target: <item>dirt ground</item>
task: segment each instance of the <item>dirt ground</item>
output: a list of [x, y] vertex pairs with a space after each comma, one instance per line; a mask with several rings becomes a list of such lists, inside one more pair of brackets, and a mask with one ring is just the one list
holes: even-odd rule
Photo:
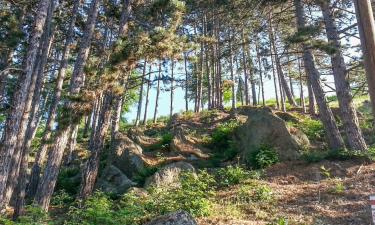
[[276, 197], [275, 203], [270, 209], [262, 210], [263, 214], [261, 218], [252, 210], [242, 210], [244, 219], [242, 220], [234, 220], [226, 219], [225, 216], [219, 216], [215, 218], [204, 218], [199, 220], [200, 225], [218, 224], [219, 225], [240, 225], [277, 224], [274, 218], [287, 218], [288, 224], [325, 225], [371, 225], [371, 212], [369, 202], [369, 196], [375, 194], [375, 163], [371, 163], [359, 160], [353, 160], [351, 161], [323, 161], [319, 163], [312, 164], [308, 164], [304, 162], [296, 162], [280, 163], [267, 170], [264, 183], [269, 185], [275, 193]]

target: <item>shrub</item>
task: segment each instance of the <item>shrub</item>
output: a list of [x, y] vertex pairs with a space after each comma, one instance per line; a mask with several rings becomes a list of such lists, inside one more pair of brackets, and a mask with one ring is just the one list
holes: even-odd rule
[[105, 225], [117, 224], [113, 215], [114, 214], [112, 210], [113, 204], [109, 197], [103, 193], [99, 192], [95, 192], [94, 194], [85, 201], [82, 207], [71, 207], [68, 214], [70, 220], [66, 222], [66, 224], [73, 225], [80, 225], [84, 224], [91, 225], [98, 225], [107, 224]]
[[56, 186], [56, 190], [65, 190], [68, 194], [73, 195], [77, 194], [80, 183], [80, 179], [74, 179], [79, 173], [79, 168], [74, 168], [63, 168], [59, 174]]
[[230, 160], [234, 158], [238, 153], [238, 151], [232, 139], [232, 135], [235, 130], [240, 124], [238, 121], [234, 120], [230, 120], [218, 126], [213, 132], [210, 139], [207, 139], [207, 147], [208, 147], [213, 150], [214, 154], [211, 158], [211, 162], [214, 166], [218, 166], [222, 160], [223, 161]]
[[25, 215], [24, 215], [20, 217], [15, 221], [13, 221], [7, 218], [2, 218], [0, 215], [0, 224], [9, 225], [38, 225], [49, 224], [50, 219], [48, 214], [43, 210], [41, 208], [29, 205], [25, 207]]
[[[192, 173], [183, 173], [181, 176], [181, 187], [175, 190], [168, 193], [165, 199], [167, 204], [170, 202], [174, 202], [176, 203], [172, 211], [180, 210], [184, 210], [188, 212], [194, 216], [207, 216], [211, 214], [211, 209], [212, 205], [210, 199], [213, 195], [212, 187], [214, 182], [214, 178], [205, 171], [201, 171], [196, 175]], [[162, 208], [171, 207], [163, 203], [162, 203]]]
[[255, 151], [251, 152], [247, 160], [250, 164], [252, 167], [260, 169], [266, 168], [278, 162], [279, 160], [277, 152], [271, 147], [263, 144]]
[[161, 139], [161, 147], [163, 148], [167, 148], [169, 149], [171, 143], [174, 137], [173, 136], [171, 133], [167, 133], [163, 135]]
[[255, 182], [241, 186], [241, 187], [239, 191], [239, 196], [242, 197], [246, 197], [251, 199], [251, 201], [256, 202], [261, 202], [266, 203], [270, 202], [274, 199], [274, 195], [272, 190], [268, 185], [260, 184], [260, 183], [255, 181]]
[[299, 123], [295, 123], [292, 125], [298, 128], [307, 135], [307, 137], [311, 140], [323, 140], [325, 135], [325, 133], [323, 125], [320, 120], [315, 120], [309, 117], [305, 116], [306, 117], [302, 117]]
[[301, 156], [302, 157], [300, 158], [309, 163], [314, 163], [319, 162], [325, 159], [327, 155], [326, 152], [314, 151], [304, 151]]
[[54, 193], [53, 198], [52, 196], [51, 204], [55, 206], [59, 206], [60, 207], [73, 202], [74, 200], [74, 198], [70, 195], [63, 189], [61, 189]]
[[143, 186], [145, 182], [146, 179], [156, 173], [158, 169], [158, 167], [145, 167], [142, 169], [135, 175], [134, 180], [136, 182], [140, 185]]
[[337, 178], [333, 179], [331, 179], [332, 184], [332, 188], [331, 186], [329, 190], [330, 193], [339, 195], [344, 193], [346, 189], [345, 185], [341, 179]]
[[242, 168], [238, 166], [232, 167], [234, 166], [227, 166], [229, 167], [219, 169], [217, 175], [217, 180], [220, 186], [226, 186], [235, 185], [240, 183], [244, 180], [249, 177], [249, 173]]

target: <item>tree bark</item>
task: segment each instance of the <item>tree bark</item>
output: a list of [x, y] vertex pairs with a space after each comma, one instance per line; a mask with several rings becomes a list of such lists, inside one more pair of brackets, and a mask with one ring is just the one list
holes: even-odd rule
[[99, 168], [100, 156], [102, 151], [104, 147], [105, 136], [109, 127], [109, 122], [111, 115], [111, 108], [113, 98], [110, 93], [105, 93], [103, 103], [99, 113], [98, 126], [94, 133], [91, 137], [89, 149], [90, 149], [91, 154], [85, 165], [82, 176], [81, 183], [81, 187], [79, 196], [83, 199], [87, 198], [93, 191], [98, 172]]
[[[42, 35], [45, 22], [47, 17], [47, 13], [51, 0], [41, 0], [38, 5], [37, 14], [33, 26], [25, 61], [24, 71], [19, 80], [19, 88], [15, 93], [13, 99], [12, 107], [7, 119], [4, 135], [4, 139], [0, 153], [0, 194], [0, 209], [4, 206], [3, 195], [6, 188], [12, 158], [16, 148], [19, 143], [23, 143], [23, 139], [22, 134], [23, 134], [28, 121], [29, 114], [25, 111], [28, 97], [30, 99], [30, 94], [29, 90], [33, 91], [31, 88], [36, 59], [40, 44], [40, 39]], [[22, 137], [21, 140], [17, 138]]]
[[147, 123], [147, 118], [149, 102], [149, 96], [151, 85], [151, 74], [152, 66], [150, 63], [149, 70], [149, 74], [147, 84], [146, 98], [145, 107], [143, 122], [143, 125], [146, 125]]
[[[302, 43], [303, 55], [306, 72], [313, 88], [317, 103], [319, 107], [319, 115], [325, 130], [328, 143], [329, 147], [334, 150], [346, 148], [345, 147], [343, 140], [336, 124], [334, 117], [330, 108], [328, 107], [325, 96], [324, 91], [321, 85], [320, 79], [320, 75], [315, 65], [314, 58], [310, 48], [304, 43]], [[306, 24], [304, 16], [304, 10], [302, 5], [301, 0], [294, 0], [297, 20], [297, 24], [298, 30], [304, 29]]]
[[68, 64], [68, 60], [74, 39], [74, 29], [80, 4], [80, 0], [75, 0], [71, 13], [71, 19], [68, 32], [63, 51], [60, 66], [57, 77], [55, 90], [51, 105], [48, 114], [48, 118], [46, 123], [46, 127], [41, 141], [41, 146], [37, 152], [33, 166], [31, 170], [30, 180], [29, 181], [27, 195], [32, 199], [35, 195], [36, 191], [40, 178], [41, 168], [47, 154], [48, 147], [51, 145], [50, 141], [57, 114], [58, 105], [61, 98], [62, 90]]
[[350, 148], [354, 150], [367, 150], [367, 146], [360, 129], [357, 114], [353, 104], [352, 99], [351, 90], [347, 74], [347, 70], [343, 56], [341, 44], [339, 40], [339, 36], [337, 28], [333, 17], [330, 8], [330, 1], [321, 1], [320, 6], [322, 10], [325, 23], [326, 31], [329, 42], [335, 47], [335, 53], [331, 56], [331, 60], [337, 96], [341, 113], [341, 118], [343, 122], [343, 126], [345, 130], [348, 143]]
[[160, 87], [161, 71], [161, 62], [159, 62], [158, 70], [157, 87], [157, 91], [155, 101], [155, 106], [153, 119], [153, 123], [156, 123], [157, 122], [158, 108], [159, 99], [160, 93]]
[[137, 111], [137, 115], [135, 123], [135, 126], [138, 126], [140, 122], [141, 116], [142, 107], [143, 101], [143, 84], [144, 86], [146, 72], [147, 62], [148, 61], [144, 60], [143, 69], [142, 77], [141, 82], [141, 83], [139, 91], [139, 98]]
[[248, 83], [249, 77], [247, 71], [248, 73], [247, 66], [246, 54], [245, 41], [244, 33], [243, 29], [241, 33], [242, 37], [242, 59], [243, 63], [244, 77], [244, 85], [245, 103], [246, 105], [250, 105], [249, 92], [249, 87]]
[[230, 66], [229, 64], [230, 68], [231, 78], [232, 83], [231, 87], [232, 95], [232, 111], [234, 111], [235, 113], [236, 107], [236, 102], [237, 98], [236, 93], [236, 82], [234, 74], [233, 55], [232, 38], [232, 32], [230, 29], [229, 42], [229, 49], [230, 53], [229, 54], [230, 60], [229, 58]]
[[[171, 83], [170, 100], [170, 118], [172, 118], [174, 109], [174, 60], [172, 57], [171, 64]], [[199, 108], [199, 105], [198, 106]]]
[[[48, 211], [50, 201], [56, 182], [63, 156], [64, 151], [70, 134], [74, 125], [79, 123], [82, 115], [75, 111], [73, 112], [75, 106], [74, 102], [70, 101], [66, 103], [66, 113], [69, 114], [63, 117], [68, 120], [66, 125], [62, 125], [56, 136], [55, 142], [48, 156], [47, 165], [40, 183], [38, 184], [37, 193], [36, 191], [35, 201], [43, 210]], [[74, 67], [70, 85], [70, 95], [74, 96], [79, 95], [80, 91], [84, 84], [85, 76], [83, 69], [86, 63], [90, 49], [91, 41], [93, 35], [97, 17], [100, 3], [100, 0], [92, 0], [88, 17], [82, 39], [80, 43], [80, 47]]]
[[372, 7], [370, 0], [353, 0], [355, 6], [357, 18], [360, 37], [363, 54], [364, 62], [368, 84], [369, 94], [370, 95], [373, 115], [375, 116], [375, 28], [374, 15]]

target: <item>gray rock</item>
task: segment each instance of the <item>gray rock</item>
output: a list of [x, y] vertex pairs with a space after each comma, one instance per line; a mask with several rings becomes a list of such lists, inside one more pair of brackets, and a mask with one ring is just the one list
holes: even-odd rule
[[121, 170], [116, 167], [112, 165], [106, 168], [101, 176], [98, 180], [97, 185], [97, 187], [103, 191], [120, 195], [124, 193], [130, 188], [136, 185], [136, 183], [135, 183], [128, 178]]
[[112, 164], [121, 170], [125, 175], [131, 179], [137, 174], [145, 168], [145, 162], [143, 158], [143, 152], [142, 148], [126, 136], [122, 135], [116, 135], [116, 146], [114, 155], [112, 158]]
[[251, 152], [258, 150], [261, 145], [268, 145], [274, 148], [278, 154], [280, 160], [294, 160], [298, 158], [302, 149], [310, 145], [309, 141], [306, 135], [295, 127], [288, 127], [285, 121], [273, 113], [271, 109], [267, 108], [252, 108], [247, 110], [243, 113], [248, 116], [247, 122], [238, 128], [235, 133], [235, 141], [239, 149], [246, 158]]
[[168, 214], [157, 218], [146, 224], [144, 225], [197, 225], [197, 223], [193, 217], [188, 213], [184, 211], [179, 211], [177, 212]]
[[152, 186], [157, 187], [169, 187], [178, 186], [180, 185], [179, 181], [180, 175], [183, 172], [195, 172], [195, 171], [194, 167], [190, 164], [185, 162], [179, 162], [173, 163], [165, 166], [158, 170], [155, 174], [150, 177], [146, 179], [145, 186], [145, 188]]

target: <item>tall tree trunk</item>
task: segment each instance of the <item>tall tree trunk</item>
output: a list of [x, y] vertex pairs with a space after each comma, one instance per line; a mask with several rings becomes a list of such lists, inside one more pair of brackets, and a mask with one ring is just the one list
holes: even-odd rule
[[[269, 24], [268, 34], [269, 40], [270, 41], [269, 46], [271, 62], [272, 69], [272, 73], [274, 85], [275, 93], [276, 103], [277, 109], [280, 109], [280, 103], [278, 94], [278, 90], [277, 85], [278, 81], [276, 75], [274, 59], [274, 53], [272, 47], [273, 37], [271, 33], [272, 32], [273, 32], [271, 28], [271, 22], [269, 22], [270, 26]], [[271, 18], [271, 15], [268, 16]], [[268, 20], [271, 21], [271, 19]]]
[[157, 87], [157, 91], [155, 101], [155, 106], [153, 119], [153, 123], [156, 123], [157, 122], [158, 108], [160, 92], [160, 87], [161, 71], [161, 62], [159, 62], [158, 70]]
[[25, 112], [28, 112], [29, 116], [26, 126], [20, 130], [20, 135], [24, 138], [23, 143], [19, 142], [15, 151], [15, 157], [12, 158], [12, 163], [7, 185], [7, 189], [6, 193], [7, 195], [4, 200], [4, 204], [8, 204], [12, 193], [17, 184], [19, 193], [15, 193], [17, 202], [21, 203], [20, 205], [16, 205], [15, 216], [22, 214], [24, 193], [27, 179], [27, 169], [30, 150], [33, 139], [35, 135], [39, 120], [39, 116], [38, 115], [42, 91], [44, 84], [44, 72], [53, 39], [52, 17], [55, 9], [55, 3], [52, 1], [49, 7], [44, 30], [45, 30], [42, 36], [40, 53], [38, 55], [39, 59], [35, 68], [32, 84], [30, 87], [29, 91], [34, 93], [28, 96]]
[[[63, 156], [64, 151], [66, 147], [68, 139], [73, 127], [80, 122], [82, 114], [75, 109], [75, 103], [69, 100], [66, 105], [66, 115], [62, 116], [69, 121], [65, 121], [65, 125], [61, 126], [56, 136], [54, 144], [48, 156], [47, 164], [41, 181], [38, 186], [35, 198], [35, 202], [43, 209], [47, 212], [56, 182]], [[97, 17], [100, 3], [100, 0], [92, 0], [89, 14], [80, 44], [80, 48], [77, 57], [72, 75], [69, 92], [71, 96], [78, 96], [84, 84], [85, 76], [83, 69], [86, 63], [90, 51], [91, 41], [93, 35]]]
[[372, 6], [370, 0], [353, 0], [355, 6], [357, 18], [360, 37], [363, 54], [364, 59], [364, 63], [367, 77], [369, 93], [371, 99], [372, 111], [375, 117], [375, 27], [374, 16]]
[[256, 87], [255, 80], [256, 82], [254, 75], [255, 77], [254, 71], [252, 67], [254, 65], [251, 54], [250, 53], [250, 44], [246, 46], [247, 51], [248, 65], [248, 70], [250, 83], [251, 89], [252, 105], [256, 106], [258, 104], [257, 99]]
[[229, 64], [230, 68], [231, 78], [232, 83], [231, 87], [232, 95], [232, 111], [235, 112], [236, 108], [236, 102], [237, 98], [236, 93], [236, 82], [234, 74], [233, 55], [232, 38], [232, 32], [230, 29], [229, 42], [229, 49], [230, 53], [229, 54], [230, 60], [229, 58], [230, 66]]
[[[309, 78], [307, 76], [307, 83], [309, 98], [309, 113], [310, 115], [315, 116], [317, 111], [316, 108], [316, 103], [315, 105], [316, 101], [314, 91], [313, 91], [311, 83]], [[306, 69], [305, 70], [306, 72]]]
[[[330, 108], [328, 107], [325, 96], [324, 91], [321, 85], [320, 79], [320, 75], [315, 65], [314, 57], [312, 53], [310, 48], [304, 43], [302, 43], [304, 63], [307, 74], [313, 88], [317, 103], [319, 107], [319, 115], [324, 127], [329, 147], [332, 149], [341, 149], [345, 147], [343, 140], [336, 124], [334, 117]], [[294, 0], [297, 20], [297, 26], [299, 31], [305, 28], [306, 24], [304, 16], [304, 10], [302, 5], [301, 0]]]
[[286, 80], [285, 75], [283, 71], [278, 53], [276, 45], [274, 41], [272, 41], [273, 45], [273, 49], [275, 56], [276, 70], [277, 68], [279, 81], [282, 86], [282, 91], [283, 89], [285, 93], [284, 98], [284, 100], [286, 96], [288, 99], [289, 104], [293, 105], [291, 106], [295, 106], [297, 105], [293, 97], [290, 89]]
[[[172, 57], [171, 64], [171, 83], [170, 100], [170, 118], [172, 118], [174, 109], [174, 60]], [[199, 109], [199, 104], [198, 107]]]
[[244, 33], [243, 29], [241, 33], [242, 37], [242, 59], [243, 63], [244, 77], [244, 85], [245, 103], [246, 105], [250, 105], [249, 92], [249, 87], [248, 83], [249, 79], [247, 67], [246, 52], [245, 42], [246, 42], [244, 35]]
[[187, 53], [184, 53], [184, 61], [185, 77], [185, 97], [184, 95], [185, 99], [185, 110], [186, 112], [189, 111], [189, 107], [188, 94], [189, 83], [188, 82], [189, 78], [188, 76], [187, 59]]
[[256, 49], [258, 65], [259, 69], [260, 83], [260, 87], [262, 98], [262, 105], [265, 106], [265, 96], [264, 87], [263, 76], [262, 65], [260, 53], [259, 49], [259, 45], [258, 40], [256, 44]]
[[79, 196], [84, 199], [88, 197], [93, 191], [98, 172], [99, 168], [100, 156], [103, 149], [104, 145], [105, 136], [109, 127], [109, 122], [111, 114], [111, 106], [113, 98], [110, 93], [105, 93], [103, 103], [99, 113], [98, 126], [94, 133], [91, 137], [89, 149], [91, 154], [85, 165], [82, 176], [81, 183], [81, 187]]
[[20, 76], [19, 83], [19, 88], [15, 93], [13, 99], [12, 107], [6, 122], [6, 125], [4, 135], [4, 140], [0, 150], [0, 210], [4, 205], [3, 196], [7, 183], [11, 161], [18, 144], [23, 143], [23, 139], [18, 139], [20, 133], [22, 134], [23, 127], [26, 127], [28, 120], [28, 112], [25, 113], [26, 102], [30, 94], [29, 91], [32, 83], [32, 79], [35, 67], [35, 63], [39, 48], [44, 25], [46, 20], [48, 8], [50, 4], [51, 0], [41, 0], [38, 5], [37, 14], [34, 22], [27, 52], [23, 74]]
[[305, 96], [304, 97], [303, 82], [302, 73], [300, 57], [298, 56], [297, 55], [298, 63], [299, 74], [300, 90], [300, 104], [302, 108], [302, 112], [305, 113], [306, 113]]
[[55, 90], [51, 105], [49, 110], [48, 117], [45, 130], [41, 142], [41, 146], [37, 152], [34, 163], [32, 168], [29, 182], [28, 187], [28, 191], [27, 195], [31, 198], [33, 198], [36, 192], [39, 181], [41, 170], [42, 165], [47, 153], [48, 148], [50, 144], [50, 140], [55, 122], [57, 114], [58, 105], [60, 101], [65, 77], [68, 64], [68, 60], [74, 39], [74, 29], [80, 3], [80, 0], [75, 0], [74, 3], [71, 14], [71, 19], [67, 36], [65, 43], [61, 61], [60, 66], [57, 77]]
[[354, 150], [367, 150], [367, 146], [366, 144], [359, 126], [359, 123], [356, 111], [353, 104], [350, 85], [348, 79], [346, 66], [343, 55], [342, 50], [341, 44], [339, 40], [339, 36], [337, 28], [330, 9], [330, 1], [321, 1], [320, 6], [322, 10], [325, 23], [326, 27], [326, 31], [329, 42], [335, 47], [335, 53], [331, 56], [331, 60], [335, 83], [337, 96], [341, 113], [341, 117], [346, 134], [347, 140], [350, 148]]
[[145, 80], [146, 71], [147, 63], [146, 58], [144, 61], [143, 67], [143, 71], [142, 76], [141, 83], [139, 91], [139, 98], [137, 111], [137, 115], [135, 123], [135, 126], [138, 126], [140, 122], [141, 116], [142, 107], [143, 101], [143, 87]]
[[146, 97], [145, 108], [143, 121], [143, 125], [146, 125], [147, 123], [147, 117], [149, 101], [149, 95], [151, 86], [151, 82], [152, 64], [150, 64], [149, 69], [149, 74], [147, 84]]

